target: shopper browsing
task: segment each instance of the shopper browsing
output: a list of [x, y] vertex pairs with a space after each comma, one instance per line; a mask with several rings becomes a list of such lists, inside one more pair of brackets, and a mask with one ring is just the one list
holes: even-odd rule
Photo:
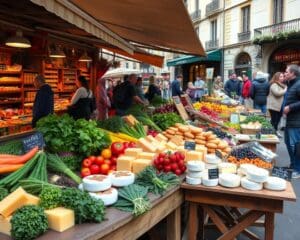
[[226, 81], [224, 89], [227, 96], [229, 96], [231, 98], [236, 98], [240, 96], [241, 95], [240, 90], [240, 83], [237, 79], [237, 77], [235, 73], [233, 73], [228, 77], [230, 77], [229, 80]]
[[176, 79], [174, 80], [173, 81], [171, 85], [172, 92], [172, 96], [179, 96], [184, 93], [183, 92], [181, 89], [181, 83], [183, 79], [183, 76], [181, 75], [177, 75]]

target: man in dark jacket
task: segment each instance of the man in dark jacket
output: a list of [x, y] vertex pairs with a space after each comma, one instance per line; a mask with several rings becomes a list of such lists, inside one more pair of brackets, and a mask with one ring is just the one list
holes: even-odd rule
[[256, 77], [253, 81], [250, 91], [250, 95], [254, 102], [254, 109], [258, 109], [261, 110], [262, 113], [266, 114], [267, 108], [266, 110], [267, 97], [269, 93], [269, 88], [270, 90], [269, 84], [267, 80], [268, 76], [268, 74], [264, 73], [259, 71], [258, 73], [257, 71]]
[[182, 75], [178, 75], [175, 80], [174, 79], [171, 85], [172, 92], [172, 96], [179, 96], [184, 93], [182, 91], [181, 88], [181, 86], [180, 85], [183, 79]]
[[38, 90], [35, 97], [32, 114], [32, 127], [35, 127], [38, 120], [50, 114], [53, 114], [54, 110], [54, 101], [53, 92], [51, 88], [48, 84], [45, 83], [45, 79], [42, 75], [38, 75], [35, 79], [33, 84]]
[[235, 73], [233, 73], [228, 77], [230, 77], [229, 80], [226, 81], [224, 88], [226, 95], [232, 98], [239, 98], [237, 97], [241, 96], [241, 91], [240, 80], [239, 82]]
[[286, 70], [285, 74], [285, 78], [288, 84], [288, 88], [284, 100], [284, 105], [283, 114], [286, 115], [285, 139], [285, 143], [287, 147], [290, 158], [290, 166], [293, 170], [292, 178], [300, 178], [300, 71], [299, 66], [295, 65], [289, 65]]

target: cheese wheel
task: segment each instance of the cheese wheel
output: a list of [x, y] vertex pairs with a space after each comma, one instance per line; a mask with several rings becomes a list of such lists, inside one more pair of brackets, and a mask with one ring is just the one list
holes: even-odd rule
[[134, 173], [133, 173], [129, 171], [114, 171], [109, 175], [111, 178], [112, 185], [116, 187], [122, 187], [127, 186], [134, 183], [135, 176]]
[[104, 203], [105, 206], [111, 205], [117, 202], [118, 198], [118, 191], [114, 188], [110, 188], [107, 190], [102, 192], [90, 193], [89, 193], [93, 198], [97, 199], [101, 199]]
[[239, 169], [241, 173], [241, 174], [246, 175], [248, 171], [255, 171], [255, 167], [256, 168], [258, 167], [252, 164], [240, 164]]
[[268, 177], [267, 181], [264, 184], [264, 188], [268, 189], [269, 190], [278, 191], [282, 191], [286, 189], [286, 180], [276, 177], [270, 176], [272, 177]]
[[262, 189], [263, 188], [263, 184], [261, 183], [254, 182], [250, 180], [245, 177], [244, 176], [241, 180], [241, 186], [246, 189], [248, 190], [257, 191]]
[[186, 176], [186, 183], [192, 185], [197, 185], [201, 184], [201, 178], [192, 178], [188, 176]]
[[203, 173], [201, 172], [203, 171], [187, 171], [187, 176], [191, 178], [201, 178]]
[[218, 163], [219, 172], [222, 173], [236, 173], [237, 169], [237, 165], [233, 163], [223, 162], [219, 164]]
[[216, 164], [211, 164], [205, 163], [205, 169], [214, 169], [218, 168], [218, 165]]
[[240, 186], [240, 180], [241, 180], [240, 176], [236, 175], [237, 174], [227, 173], [223, 173], [219, 175], [219, 184], [225, 187], [232, 188]]
[[112, 184], [111, 182], [111, 178], [108, 176], [98, 174], [100, 175], [91, 175], [84, 178], [82, 180], [84, 190], [91, 192], [95, 192], [104, 191], [110, 188]]
[[246, 175], [249, 180], [259, 183], [262, 183], [267, 181], [269, 174], [270, 173], [266, 170], [265, 169], [256, 167], [257, 168], [249, 169], [248, 168]]
[[214, 154], [207, 154], [206, 157], [206, 162], [209, 164], [218, 164], [222, 162], [223, 161]]
[[190, 171], [203, 171], [205, 168], [205, 163], [201, 161], [188, 161], [187, 164], [187, 169]]
[[204, 173], [206, 174], [202, 174], [202, 183], [204, 186], [211, 187], [217, 186], [218, 184], [219, 179], [218, 178], [214, 179], [209, 179], [208, 174], [209, 173]]

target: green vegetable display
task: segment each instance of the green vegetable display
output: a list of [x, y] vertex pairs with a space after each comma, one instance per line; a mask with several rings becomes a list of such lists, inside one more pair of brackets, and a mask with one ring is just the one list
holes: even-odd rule
[[59, 155], [61, 159], [65, 164], [67, 167], [73, 171], [79, 171], [81, 167], [82, 157], [80, 155], [69, 153], [71, 152], [66, 152], [68, 153], [60, 153]]
[[166, 100], [161, 97], [156, 95], [151, 101], [150, 103], [155, 107], [161, 106], [161, 105], [169, 103], [170, 102]]
[[130, 136], [138, 139], [144, 137], [146, 137], [147, 134], [146, 133], [144, 127], [141, 123], [137, 123], [132, 127], [131, 127], [126, 124], [120, 129], [122, 133], [126, 134]]
[[60, 206], [61, 202], [62, 189], [55, 187], [51, 187], [47, 186], [43, 188], [39, 196], [40, 198], [40, 206], [46, 209], [52, 209]]
[[52, 184], [39, 180], [31, 178], [32, 179], [23, 179], [19, 182], [21, 187], [27, 192], [31, 194], [38, 195], [42, 192], [43, 189], [47, 187], [52, 188], [60, 188], [59, 186]]
[[47, 158], [45, 153], [41, 153], [36, 165], [29, 176], [29, 178], [34, 178], [43, 181], [47, 182], [48, 179], [47, 174]]
[[12, 228], [11, 229], [11, 234], [13, 239], [18, 240], [32, 240], [36, 238], [46, 232], [48, 228], [48, 221], [43, 209], [42, 207], [32, 205], [28, 205], [20, 208], [13, 214], [11, 221]]
[[5, 143], [1, 144], [0, 147], [0, 154], [7, 154], [18, 155], [22, 155], [23, 153], [23, 145], [22, 141], [18, 140], [14, 140], [16, 141], [12, 141]]
[[162, 130], [165, 130], [170, 127], [176, 124], [177, 123], [184, 123], [184, 122], [180, 116], [178, 114], [174, 113], [164, 113], [162, 114], [157, 114], [153, 115], [153, 122], [159, 126]]
[[62, 194], [61, 202], [63, 207], [69, 208], [74, 210], [75, 214], [75, 219], [76, 223], [80, 224], [86, 222], [100, 222], [104, 220], [105, 209], [104, 204], [102, 200], [97, 200], [93, 198], [86, 192], [73, 188], [66, 188], [68, 189], [63, 189]]
[[169, 187], [173, 185], [177, 185], [180, 183], [179, 179], [176, 174], [170, 173], [162, 173], [156, 174], [156, 169], [152, 166], [148, 166], [142, 171], [137, 175], [136, 182], [138, 184], [145, 187], [148, 187], [149, 191], [157, 195], [159, 194], [162, 195]]
[[148, 190], [148, 188], [136, 184], [132, 184], [130, 185], [125, 187], [118, 190], [119, 198], [119, 200], [113, 205], [120, 210], [129, 212], [133, 213], [134, 217], [142, 214], [147, 211], [151, 208], [151, 205], [147, 196]]
[[0, 201], [6, 197], [9, 193], [8, 190], [2, 187], [0, 187]]
[[119, 116], [114, 116], [102, 121], [98, 121], [97, 123], [98, 127], [108, 130], [115, 133], [120, 132], [120, 130], [124, 124], [124, 123], [123, 119]]
[[162, 131], [149, 117], [135, 116], [138, 121], [145, 125], [146, 125], [152, 129], [160, 132]]
[[269, 120], [268, 121], [265, 117], [261, 116], [251, 115], [253, 116], [249, 116], [241, 123], [246, 124], [250, 122], [258, 122], [262, 124], [262, 128], [273, 128]]

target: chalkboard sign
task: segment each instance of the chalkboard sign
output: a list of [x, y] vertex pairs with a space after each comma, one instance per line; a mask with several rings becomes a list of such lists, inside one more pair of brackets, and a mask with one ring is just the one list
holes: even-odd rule
[[288, 169], [284, 167], [273, 167], [271, 175], [274, 176], [285, 179], [286, 180], [290, 181], [292, 176], [292, 169]]
[[218, 158], [223, 159], [223, 155], [222, 154], [219, 150], [215, 150], [215, 154]]
[[208, 178], [211, 179], [215, 179], [219, 178], [219, 169], [217, 168], [213, 169], [208, 169]]
[[261, 131], [260, 131], [256, 133], [256, 139], [261, 139]]
[[22, 140], [23, 144], [24, 151], [27, 152], [36, 146], [38, 146], [40, 150], [41, 149], [44, 148], [45, 144], [43, 136], [40, 132], [38, 132]]
[[195, 150], [196, 146], [196, 143], [192, 141], [185, 141], [184, 145], [184, 149], [189, 150]]

